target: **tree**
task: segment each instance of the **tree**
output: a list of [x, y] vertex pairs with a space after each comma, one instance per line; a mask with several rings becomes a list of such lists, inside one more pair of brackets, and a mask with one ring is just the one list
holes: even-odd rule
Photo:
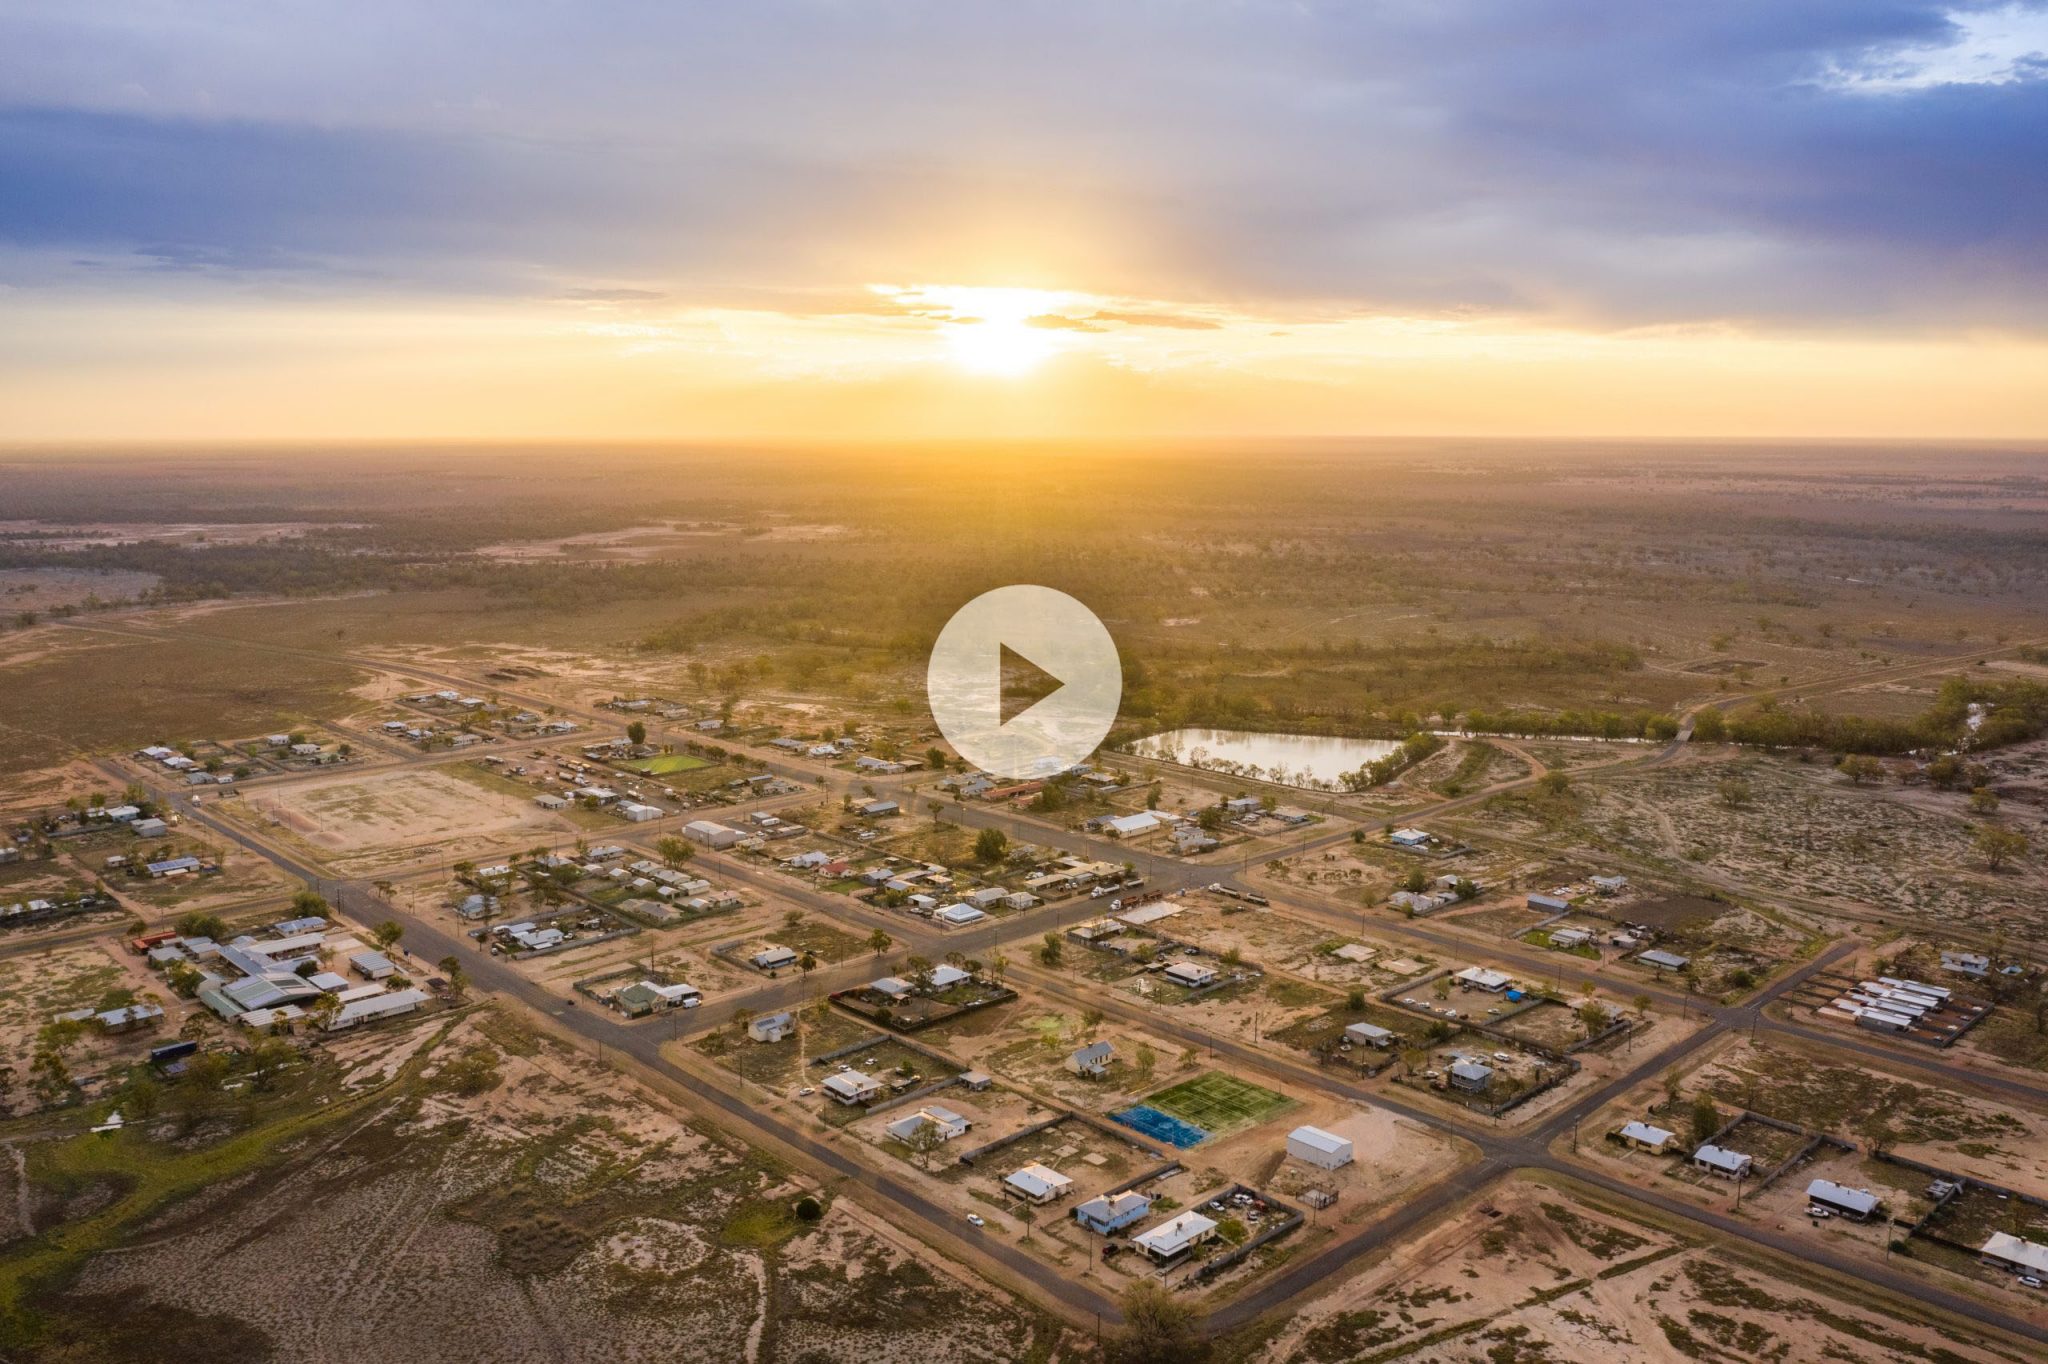
[[1722, 1124], [1722, 1116], [1710, 1093], [1703, 1092], [1695, 1097], [1691, 1112], [1691, 1130], [1696, 1144], [1708, 1142], [1719, 1130]]
[[1540, 789], [1547, 797], [1560, 798], [1568, 794], [1572, 788], [1572, 781], [1567, 773], [1560, 771], [1548, 771], [1540, 778], [1538, 784]]
[[1733, 810], [1745, 808], [1752, 803], [1754, 794], [1752, 784], [1740, 776], [1731, 776], [1723, 779], [1717, 786], [1717, 792], [1720, 803], [1726, 808]]
[[2029, 841], [2023, 833], [2002, 826], [1987, 824], [1978, 829], [1975, 840], [1976, 849], [1985, 857], [1988, 868], [1994, 872], [2000, 870], [2006, 862], [2024, 855], [2030, 847]]
[[1150, 1080], [1157, 1065], [1157, 1053], [1149, 1044], [1140, 1042], [1134, 1051], [1133, 1062], [1138, 1079], [1142, 1083]]
[[1193, 1307], [1152, 1279], [1140, 1279], [1125, 1290], [1120, 1300], [1124, 1318], [1123, 1328], [1108, 1342], [1103, 1353], [1106, 1364], [1203, 1364], [1212, 1357], [1212, 1343], [1200, 1333]]
[[926, 803], [926, 807], [933, 820], [935, 827], [939, 822], [939, 816], [943, 808], [943, 803], [937, 800], [931, 800]]
[[202, 912], [192, 912], [181, 916], [176, 922], [176, 928], [182, 936], [190, 938], [206, 938], [218, 941], [223, 940], [228, 936], [227, 924], [219, 915]]
[[338, 997], [330, 993], [322, 992], [311, 1000], [306, 1006], [307, 1012], [314, 1022], [316, 1028], [324, 1031], [330, 1026], [343, 1007]]
[[1608, 1024], [1609, 1018], [1605, 1007], [1596, 1000], [1587, 1000], [1579, 1007], [1578, 1016], [1589, 1037], [1597, 1033]]
[[330, 904], [320, 895], [308, 887], [297, 892], [292, 897], [291, 905], [296, 917], [326, 917], [330, 912]]
[[627, 727], [627, 736], [630, 742], [637, 747], [646, 744], [647, 730], [644, 722], [635, 719]]
[[934, 772], [943, 772], [946, 765], [945, 753], [935, 746], [927, 748], [924, 755], [926, 766]]
[[288, 1041], [272, 1036], [257, 1044], [248, 1055], [252, 1083], [258, 1091], [268, 1091], [274, 1084], [277, 1073], [296, 1057], [296, 1051]]
[[385, 920], [374, 927], [371, 935], [381, 951], [389, 951], [399, 943], [405, 932], [404, 926], [394, 920]]
[[1044, 935], [1037, 954], [1041, 964], [1049, 968], [1058, 968], [1061, 964], [1063, 953], [1063, 940], [1057, 932], [1048, 931]]
[[866, 941], [874, 956], [878, 958], [888, 951], [893, 943], [893, 938], [884, 930], [878, 927], [871, 932]]
[[1354, 987], [1348, 991], [1346, 999], [1346, 1007], [1348, 1011], [1354, 1013], [1363, 1012], [1367, 1006], [1367, 993], [1362, 987]]
[[437, 966], [447, 981], [450, 995], [459, 1000], [464, 996], [467, 986], [466, 972], [459, 958], [452, 954], [441, 959]]
[[814, 1222], [823, 1216], [823, 1207], [815, 1197], [807, 1195], [798, 1199], [794, 1206], [794, 1212], [799, 1221]]
[[1975, 814], [1987, 816], [1996, 813], [2000, 805], [1999, 797], [1989, 788], [1981, 786], [1973, 790], [1968, 800], [1969, 809]]
[[1695, 741], [1707, 743], [1723, 743], [1727, 737], [1727, 718], [1719, 708], [1709, 706], [1703, 709], [1694, 717], [1692, 736]]
[[674, 835], [666, 835], [657, 840], [655, 847], [658, 854], [666, 866], [672, 870], [678, 869], [695, 856], [695, 848], [687, 839]]
[[920, 989], [930, 988], [935, 965], [928, 957], [913, 954], [905, 960], [905, 972], [912, 983]]
[[928, 1119], [920, 1119], [904, 1140], [904, 1144], [918, 1161], [921, 1168], [929, 1169], [929, 1157], [943, 1145], [945, 1139], [937, 1125]]
[[1001, 829], [991, 827], [982, 829], [977, 836], [974, 847], [975, 857], [984, 864], [994, 864], [1003, 861], [1007, 855], [1009, 842], [1007, 834]]
[[1881, 780], [1884, 774], [1884, 767], [1881, 761], [1875, 757], [1863, 754], [1851, 754], [1843, 757], [1837, 765], [1839, 770], [1854, 785], [1860, 786], [1872, 781]]

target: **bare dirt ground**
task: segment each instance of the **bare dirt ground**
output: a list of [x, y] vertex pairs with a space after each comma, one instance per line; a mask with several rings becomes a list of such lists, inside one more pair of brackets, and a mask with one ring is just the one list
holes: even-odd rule
[[[799, 1223], [788, 1210], [804, 1189], [770, 1162], [697, 1129], [645, 1092], [486, 1013], [458, 1024], [446, 1038], [427, 1038], [437, 1025], [370, 1033], [339, 1048], [344, 1066], [371, 1082], [431, 1045], [422, 1076], [338, 1131], [319, 1130], [266, 1167], [162, 1212], [120, 1251], [91, 1261], [66, 1301], [196, 1320], [215, 1341], [256, 1344], [272, 1360], [319, 1362], [471, 1358], [486, 1338], [491, 1358], [515, 1364], [568, 1361], [879, 1359], [1010, 1360], [1049, 1327], [917, 1256], [858, 1212], [833, 1204], [818, 1223]], [[451, 1065], [482, 1054], [497, 1078], [484, 1093], [470, 1093]], [[295, 1210], [289, 1219], [266, 1214], [281, 1199]]]
[[2012, 1364], [2025, 1357], [1796, 1281], [1790, 1264], [1734, 1258], [1713, 1246], [1619, 1217], [1534, 1181], [1514, 1180], [1496, 1189], [1484, 1210], [1468, 1209], [1303, 1309], [1254, 1358], [1262, 1364], [1332, 1364], [1361, 1358], [1455, 1364], [1687, 1364], [1704, 1359], [1767, 1359], [1783, 1364], [1822, 1364], [1826, 1361], [1931, 1359]]
[[426, 848], [444, 846], [457, 839], [472, 843], [533, 833], [559, 838], [565, 826], [538, 807], [430, 767], [380, 773], [353, 774], [277, 788], [248, 798], [246, 808], [264, 819], [274, 818], [313, 847], [337, 852], [336, 865], [360, 873], [391, 866]]

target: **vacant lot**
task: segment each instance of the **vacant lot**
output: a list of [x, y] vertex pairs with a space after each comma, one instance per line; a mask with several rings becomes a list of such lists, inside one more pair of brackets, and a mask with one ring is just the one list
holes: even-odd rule
[[317, 848], [334, 850], [337, 864], [359, 873], [390, 867], [427, 848], [461, 847], [531, 831], [559, 835], [562, 826], [538, 807], [432, 767], [296, 784], [261, 793], [248, 801], [249, 809], [281, 821], [286, 828]]

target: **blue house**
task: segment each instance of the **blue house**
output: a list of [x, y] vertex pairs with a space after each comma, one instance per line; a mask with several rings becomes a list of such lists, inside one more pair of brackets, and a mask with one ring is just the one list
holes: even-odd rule
[[1098, 1196], [1077, 1206], [1074, 1211], [1075, 1219], [1087, 1229], [1101, 1235], [1106, 1235], [1142, 1219], [1151, 1211], [1152, 1199], [1142, 1193], [1127, 1192], [1113, 1196]]

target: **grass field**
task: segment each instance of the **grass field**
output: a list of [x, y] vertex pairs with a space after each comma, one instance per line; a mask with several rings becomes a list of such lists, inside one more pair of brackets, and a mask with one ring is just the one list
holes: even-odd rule
[[667, 754], [637, 761], [624, 764], [628, 769], [650, 776], [663, 776], [698, 770], [712, 765], [709, 760], [689, 754]]
[[1262, 1121], [1292, 1106], [1293, 1101], [1283, 1095], [1213, 1070], [1171, 1087], [1148, 1098], [1145, 1103], [1164, 1112], [1184, 1119], [1214, 1133]]

